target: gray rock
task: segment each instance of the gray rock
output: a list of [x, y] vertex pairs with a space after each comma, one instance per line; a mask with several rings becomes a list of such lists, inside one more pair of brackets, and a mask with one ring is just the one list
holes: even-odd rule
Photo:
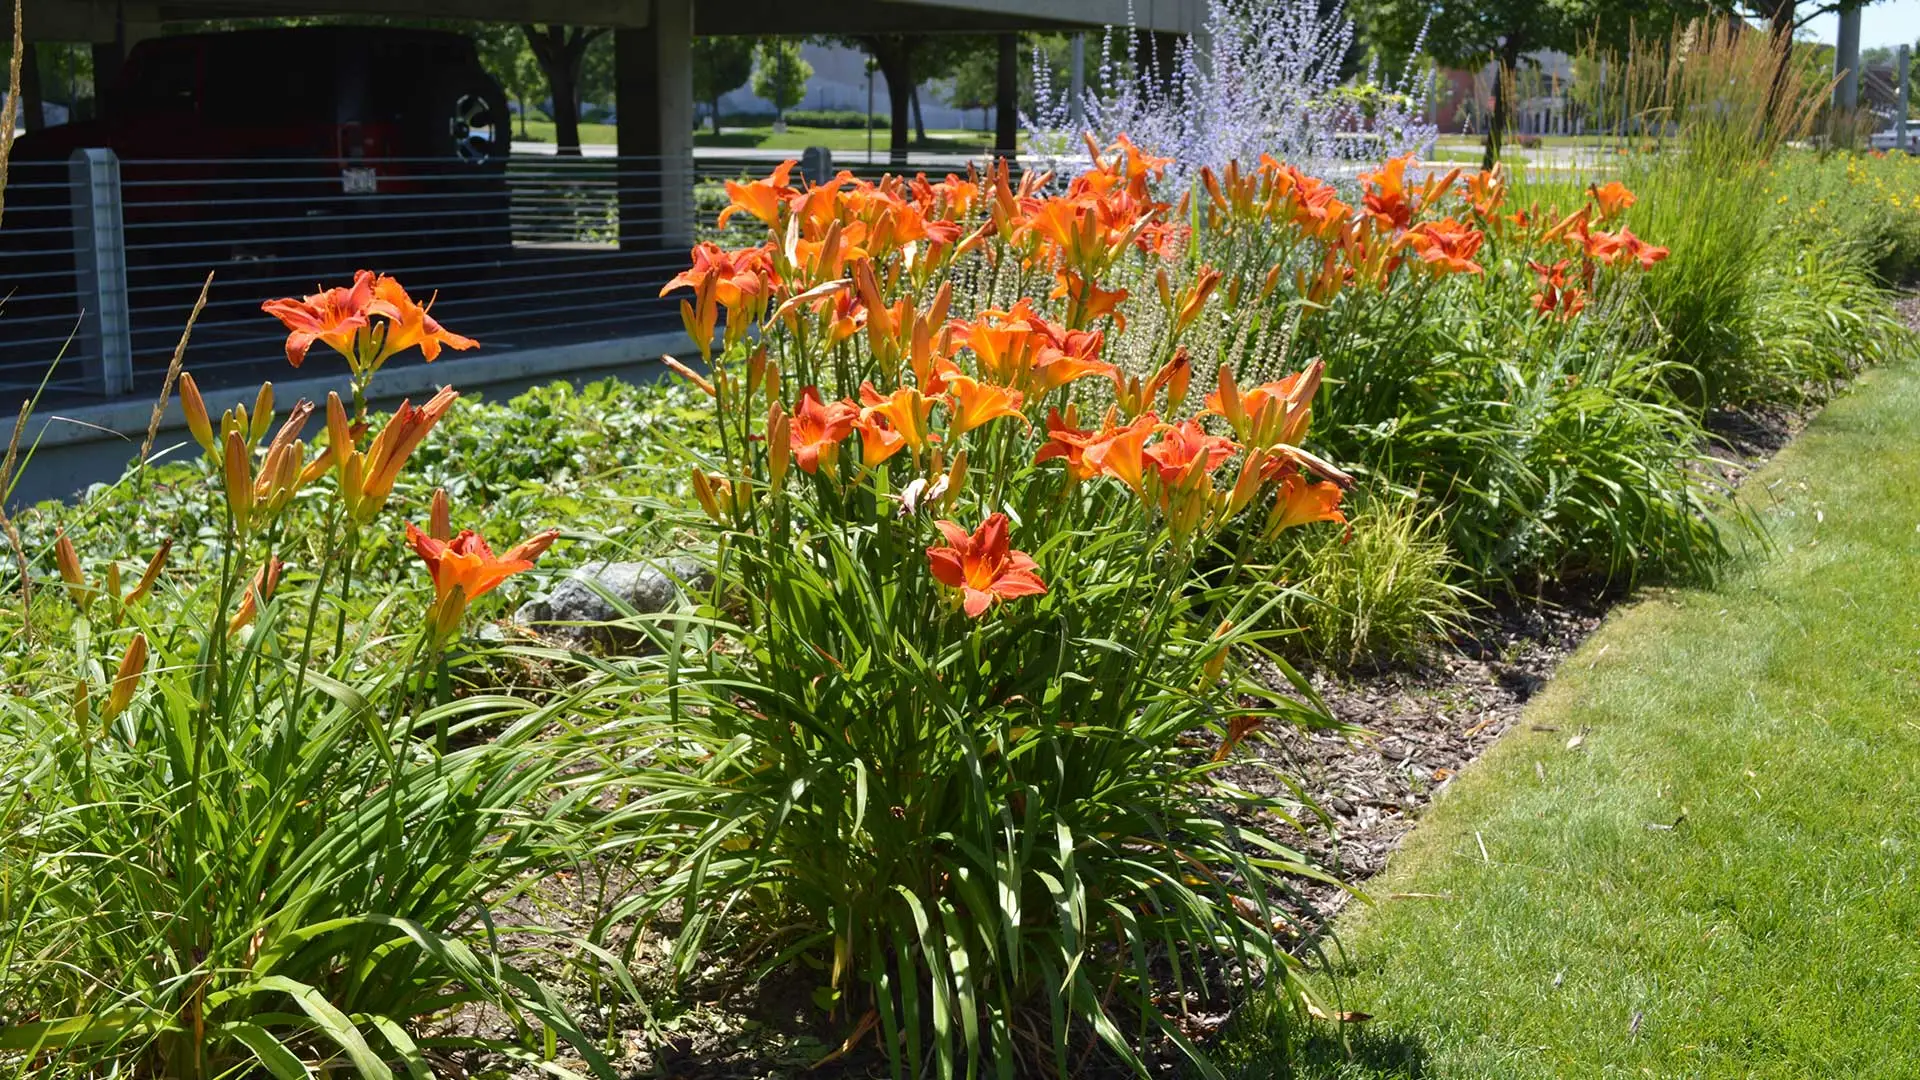
[[654, 561], [603, 561], [576, 568], [549, 593], [531, 598], [514, 616], [515, 623], [568, 643], [620, 650], [638, 649], [647, 643], [644, 635], [634, 629], [608, 625], [626, 617], [629, 612], [652, 615], [682, 607], [682, 593], [700, 593], [712, 588], [712, 570], [706, 561], [689, 556], [677, 556]]

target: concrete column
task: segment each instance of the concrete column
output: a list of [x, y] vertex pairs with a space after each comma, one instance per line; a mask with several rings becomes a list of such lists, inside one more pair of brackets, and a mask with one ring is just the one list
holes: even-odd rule
[[1016, 154], [1019, 127], [1018, 106], [1018, 34], [1003, 33], [998, 36], [998, 55], [996, 76], [996, 134], [994, 153], [999, 156], [1011, 158]]
[[1860, 64], [1859, 60], [1862, 13], [1860, 7], [1840, 11], [1835, 58], [1835, 74], [1838, 78], [1832, 103], [1837, 110], [1851, 111], [1858, 107], [1860, 78], [1859, 73]]
[[651, 0], [647, 26], [614, 30], [617, 129], [617, 151], [619, 155], [620, 244], [623, 249], [687, 248], [693, 243], [694, 225], [692, 219], [694, 107], [691, 72], [693, 0]]

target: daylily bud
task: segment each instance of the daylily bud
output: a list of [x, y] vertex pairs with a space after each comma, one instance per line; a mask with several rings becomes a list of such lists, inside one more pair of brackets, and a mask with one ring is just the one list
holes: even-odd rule
[[1220, 402], [1219, 411], [1237, 435], [1244, 439], [1246, 434], [1248, 419], [1232, 373], [1230, 365], [1224, 363], [1220, 366], [1217, 378], [1217, 391]]
[[358, 520], [361, 498], [360, 493], [363, 486], [365, 463], [364, 455], [356, 452], [349, 455], [342, 469], [342, 477], [340, 486], [344, 507], [354, 519]]
[[102, 722], [110, 721], [124, 711], [130, 703], [140, 677], [144, 671], [148, 660], [148, 643], [144, 633], [136, 632], [121, 660], [112, 685], [109, 699], [101, 714]]
[[450, 499], [444, 487], [435, 489], [431, 501], [428, 536], [443, 543], [452, 537]]
[[769, 480], [771, 490], [776, 493], [783, 490], [791, 456], [791, 428], [789, 419], [777, 402], [773, 407], [774, 416], [767, 435]]
[[245, 404], [236, 406], [223, 415], [221, 440], [224, 447], [226, 434], [236, 433], [245, 438], [251, 433], [251, 423]]
[[1177, 350], [1170, 364], [1171, 369], [1166, 379], [1166, 407], [1170, 413], [1179, 411], [1187, 398], [1190, 383], [1192, 366], [1188, 351], [1182, 347]]
[[710, 397], [718, 397], [714, 384], [671, 356], [662, 356], [661, 360], [669, 368], [699, 388]]
[[264, 382], [259, 389], [252, 415], [251, 426], [247, 429], [248, 443], [256, 443], [263, 437], [270, 426], [273, 416], [274, 394], [272, 382]]
[[143, 574], [133, 589], [125, 598], [125, 603], [133, 604], [138, 602], [151, 592], [164, 568], [165, 562], [170, 552], [173, 541], [170, 537], [161, 546], [149, 562]]
[[226, 494], [236, 531], [243, 536], [249, 533], [253, 503], [253, 490], [247, 445], [239, 431], [227, 431], [225, 438], [224, 469]]
[[253, 577], [246, 588], [241, 602], [229, 624], [229, 635], [234, 634], [251, 623], [257, 614], [260, 605], [273, 597], [284, 562], [271, 558]]
[[1264, 480], [1263, 471], [1268, 459], [1267, 451], [1253, 448], [1247, 455], [1236, 483], [1227, 498], [1222, 516], [1222, 522], [1230, 521], [1236, 517], [1248, 506], [1259, 491]]
[[1263, 283], [1259, 298], [1263, 303], [1270, 298], [1276, 289], [1279, 281], [1282, 269], [1282, 265], [1276, 264], [1268, 272]]
[[[1206, 683], [1210, 685], [1219, 681], [1223, 674], [1225, 666], [1229, 657], [1230, 649], [1227, 645], [1223, 644], [1216, 647], [1216, 651], [1204, 662], [1203, 671]], [[1213, 636], [1214, 641], [1220, 641], [1231, 631], [1233, 624], [1230, 619], [1221, 623]]]
[[84, 611], [93, 600], [94, 590], [87, 584], [74, 547], [62, 528], [57, 534], [55, 549], [56, 562], [71, 599], [76, 606]]
[[120, 587], [120, 568], [118, 562], [109, 562], [105, 572], [105, 592], [108, 597], [117, 599], [121, 596]]
[[179, 383], [182, 410], [192, 437], [210, 454], [215, 452], [215, 443], [211, 423], [204, 400], [198, 389], [195, 381], [190, 374], [182, 373]]
[[944, 501], [950, 503], [957, 497], [964, 487], [967, 475], [968, 461], [967, 452], [963, 447], [955, 455], [954, 461], [946, 474], [946, 486], [944, 494]]
[[84, 679], [75, 681], [72, 714], [75, 730], [85, 734], [90, 728], [90, 691], [87, 683]]
[[724, 478], [709, 474], [696, 466], [692, 473], [692, 484], [696, 498], [704, 511], [716, 524], [726, 524], [721, 505], [723, 498], [719, 490], [727, 484]]
[[754, 351], [749, 357], [747, 363], [747, 376], [746, 383], [748, 400], [751, 400], [763, 383], [767, 361], [766, 351], [763, 347]]
[[766, 365], [765, 380], [766, 397], [769, 402], [779, 402], [783, 400], [782, 391], [782, 369], [777, 361], [769, 360]]

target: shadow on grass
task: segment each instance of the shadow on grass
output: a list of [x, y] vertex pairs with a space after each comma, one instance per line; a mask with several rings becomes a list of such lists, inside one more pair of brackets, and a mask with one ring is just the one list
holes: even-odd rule
[[1429, 1077], [1429, 1055], [1423, 1038], [1374, 1024], [1338, 1026], [1320, 1021], [1304, 1025], [1266, 1009], [1242, 1018], [1241, 1035], [1228, 1037], [1224, 1047], [1230, 1050], [1219, 1063], [1230, 1080], [1422, 1080]]

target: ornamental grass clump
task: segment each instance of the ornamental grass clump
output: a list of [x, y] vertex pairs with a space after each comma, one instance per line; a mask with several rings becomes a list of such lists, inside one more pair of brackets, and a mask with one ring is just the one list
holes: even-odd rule
[[[676, 705], [631, 755], [631, 804], [606, 819], [610, 848], [644, 853], [634, 871], [649, 884], [605, 919], [677, 923], [671, 956], [684, 974], [711, 955], [733, 956], [744, 979], [792, 964], [818, 973], [818, 993], [855, 1046], [883, 1055], [894, 1073], [1079, 1073], [1100, 1057], [1141, 1070], [1149, 1053], [1174, 1046], [1210, 1073], [1182, 1015], [1189, 1001], [1226, 995], [1263, 977], [1294, 986], [1284, 879], [1320, 872], [1269, 834], [1300, 806], [1223, 779], [1238, 743], [1263, 727], [1334, 724], [1303, 681], [1271, 651], [1277, 592], [1236, 558], [1262, 535], [1338, 521], [1347, 473], [1307, 448], [1321, 366], [1242, 387], [1199, 370], [1183, 339], [1221, 280], [1183, 257], [1178, 220], [1154, 187], [1164, 163], [1125, 141], [1096, 149], [1097, 167], [1061, 189], [1007, 174], [788, 187], [785, 171], [731, 190], [734, 210], [764, 224], [766, 241], [740, 252], [701, 249], [672, 286], [708, 371], [680, 370], [710, 395], [720, 448], [690, 474], [722, 582], [716, 604], [657, 633], [675, 668]], [[1118, 274], [1166, 272], [1162, 303], [1109, 287]], [[1248, 666], [1263, 656], [1278, 690]]]
[[[446, 389], [422, 408], [404, 404], [371, 439], [365, 410], [328, 397], [324, 444], [312, 450], [302, 436], [317, 407], [301, 400], [276, 427], [272, 386], [215, 419], [190, 376], [181, 379], [189, 433], [206, 454], [193, 532], [137, 545], [112, 562], [85, 559], [60, 532], [53, 557], [64, 591], [43, 590], [0, 622], [18, 654], [0, 724], [0, 925], [7, 927], [0, 971], [0, 1061], [31, 1074], [297, 1077], [341, 1069], [366, 1077], [442, 1074], [476, 1051], [549, 1064], [561, 1039], [592, 1072], [611, 1071], [556, 998], [502, 957], [499, 916], [546, 866], [559, 803], [545, 796], [568, 761], [541, 737], [565, 706], [484, 693], [453, 696], [448, 663], [467, 604], [535, 560], [556, 535], [542, 532], [498, 558], [470, 531], [450, 536], [452, 508], [443, 497], [428, 511], [428, 533], [406, 527], [435, 584], [431, 603], [385, 587], [371, 598], [351, 588], [357, 544], [393, 540], [395, 478], [458, 396]], [[353, 287], [266, 305], [288, 325], [290, 360], [320, 341], [348, 358], [359, 399], [381, 364], [402, 348], [475, 344], [444, 331], [390, 279], [363, 273]], [[476, 1038], [444, 1027], [446, 1014], [478, 1003], [498, 1011], [502, 1034]]]

